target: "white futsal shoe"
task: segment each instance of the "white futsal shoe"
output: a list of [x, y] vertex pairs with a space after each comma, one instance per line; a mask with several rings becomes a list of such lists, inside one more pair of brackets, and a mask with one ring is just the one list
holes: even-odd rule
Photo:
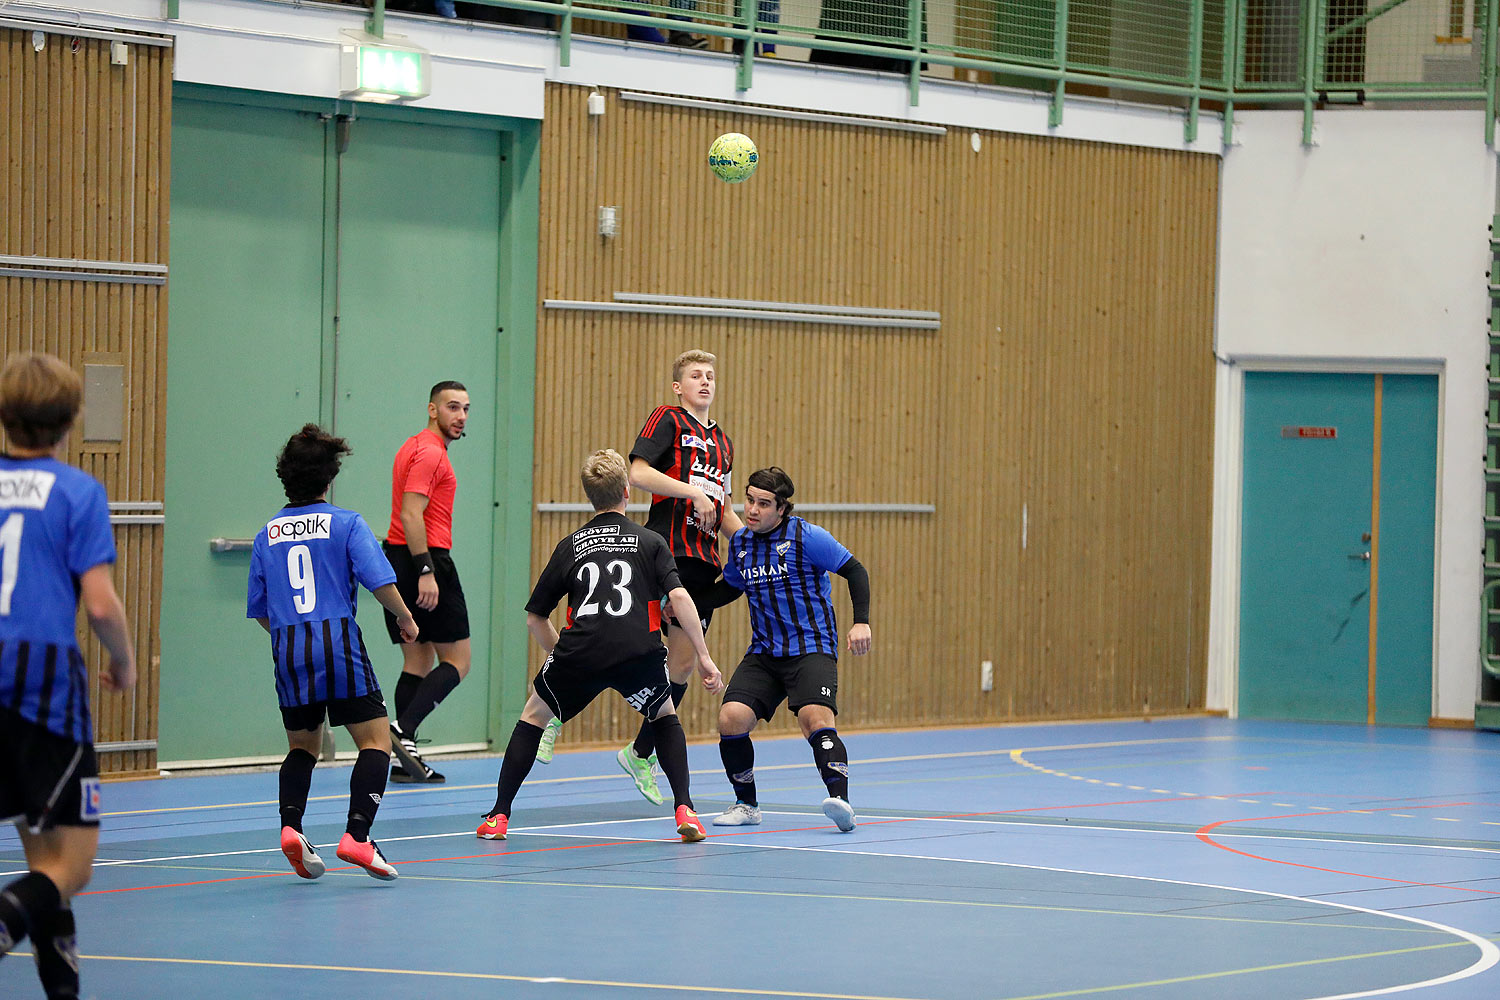
[[846, 833], [852, 831], [856, 826], [854, 812], [851, 805], [845, 799], [830, 796], [823, 801], [822, 808], [825, 815], [836, 825], [840, 832]]
[[753, 806], [737, 801], [732, 807], [715, 817], [711, 824], [717, 826], [731, 826], [760, 825], [762, 821], [761, 811], [757, 806]]

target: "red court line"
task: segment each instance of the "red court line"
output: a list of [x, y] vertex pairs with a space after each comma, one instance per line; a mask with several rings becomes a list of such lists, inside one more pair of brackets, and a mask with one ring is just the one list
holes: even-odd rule
[[1273, 820], [1404, 809], [1434, 809], [1473, 805], [1468, 802], [1454, 802], [1425, 806], [1393, 806], [1383, 810], [1342, 810], [1223, 820], [1203, 826], [1196, 833], [1197, 838], [1209, 845], [1231, 853], [1257, 860], [1311, 870], [1413, 886], [1436, 887], [1462, 892], [1493, 896], [1500, 896], [1500, 892], [1455, 886], [1442, 883], [1412, 881], [1385, 876], [1351, 872], [1266, 857], [1227, 846], [1214, 840], [1209, 834], [1218, 827], [1225, 825], [1241, 825], [1246, 823]]

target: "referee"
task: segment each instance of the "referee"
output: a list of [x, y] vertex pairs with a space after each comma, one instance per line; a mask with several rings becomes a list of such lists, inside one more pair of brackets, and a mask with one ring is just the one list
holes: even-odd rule
[[759, 719], [769, 720], [784, 699], [795, 714], [829, 793], [821, 808], [843, 833], [853, 830], [856, 818], [848, 800], [849, 756], [836, 730], [838, 632], [827, 573], [837, 573], [848, 581], [855, 621], [848, 634], [848, 649], [856, 656], [870, 651], [868, 571], [828, 531], [792, 514], [794, 485], [785, 471], [773, 466], [752, 473], [747, 480], [744, 527], [732, 537], [723, 577], [698, 606], [719, 607], [745, 592], [749, 606], [753, 638], [725, 693], [718, 719], [721, 757], [737, 803], [712, 821], [718, 826], [758, 825], [761, 821], [754, 776], [754, 752], [750, 734]]
[[471, 404], [465, 385], [456, 381], [441, 381], [430, 389], [427, 427], [405, 441], [393, 462], [391, 520], [383, 549], [396, 575], [397, 591], [411, 609], [423, 641], [404, 643], [396, 617], [386, 610], [385, 619], [391, 641], [401, 647], [404, 667], [394, 689], [395, 720], [391, 725], [392, 749], [402, 769], [392, 769], [392, 781], [442, 783], [445, 777], [426, 764], [417, 750], [416, 733], [420, 724], [469, 672], [471, 663], [470, 629], [463, 589], [450, 553], [456, 477], [448, 457], [448, 445], [462, 437]]

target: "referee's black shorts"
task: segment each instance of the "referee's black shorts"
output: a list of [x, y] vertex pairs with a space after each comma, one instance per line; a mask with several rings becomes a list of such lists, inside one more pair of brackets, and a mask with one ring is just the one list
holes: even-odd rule
[[769, 721], [784, 698], [794, 714], [807, 705], [823, 705], [837, 715], [837, 674], [836, 659], [824, 653], [816, 652], [798, 656], [781, 657], [752, 652], [747, 654], [737, 667], [724, 693], [723, 701], [743, 703], [751, 708], [759, 718]]
[[9, 709], [0, 707], [0, 822], [23, 821], [31, 832], [39, 833], [60, 826], [98, 827], [101, 813], [97, 761], [92, 743], [79, 743], [56, 734]]
[[[684, 589], [689, 593], [696, 605], [702, 603], [703, 596], [711, 589], [721, 574], [720, 569], [707, 561], [691, 557], [676, 557], [676, 567]], [[707, 634], [713, 615], [713, 610], [704, 611], [700, 608], [699, 615], [703, 631]], [[662, 629], [663, 635], [669, 634], [672, 628], [682, 628], [674, 616], [664, 621]]]
[[[470, 638], [470, 629], [465, 598], [455, 565], [448, 549], [433, 548], [429, 550], [439, 591], [438, 604], [431, 610], [420, 609], [416, 604], [418, 575], [408, 547], [404, 544], [395, 545], [384, 541], [381, 546], [397, 577], [396, 584], [398, 591], [410, 610], [419, 628], [418, 642], [450, 643]], [[403, 644], [395, 616], [386, 610], [385, 622], [392, 644]]]

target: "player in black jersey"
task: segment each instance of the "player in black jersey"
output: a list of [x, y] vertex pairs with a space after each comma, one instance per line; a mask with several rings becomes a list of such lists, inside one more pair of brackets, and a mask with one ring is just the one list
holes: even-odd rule
[[[499, 777], [496, 803], [475, 832], [483, 840], [505, 839], [514, 797], [532, 767], [544, 729], [554, 717], [565, 721], [585, 709], [605, 688], [614, 688], [646, 719], [655, 736], [658, 756], [673, 792], [677, 830], [685, 842], [701, 840], [707, 836], [690, 800], [686, 741], [674, 707], [661, 638], [661, 600], [666, 595], [683, 615], [682, 630], [690, 642], [705, 689], [714, 694], [723, 688], [723, 679], [708, 652], [693, 604], [662, 537], [624, 516], [630, 487], [624, 459], [612, 449], [594, 453], [585, 464], [580, 478], [597, 516], [558, 543], [526, 606], [528, 631], [549, 654], [507, 745]], [[568, 623], [559, 635], [548, 618], [562, 596], [568, 596]]]
[[[674, 360], [672, 388], [680, 405], [658, 407], [646, 421], [631, 451], [630, 481], [633, 486], [653, 492], [647, 526], [667, 540], [683, 585], [695, 601], [713, 585], [721, 571], [717, 532], [729, 538], [743, 526], [730, 503], [734, 448], [729, 436], [707, 415], [716, 395], [715, 355], [691, 349]], [[653, 771], [656, 749], [652, 727], [643, 725], [633, 743], [620, 750], [616, 758], [649, 802], [663, 801]], [[667, 619], [667, 663], [674, 705], [680, 704], [693, 669], [695, 653], [689, 637], [677, 618]], [[700, 612], [700, 625], [706, 634], [713, 614]]]

